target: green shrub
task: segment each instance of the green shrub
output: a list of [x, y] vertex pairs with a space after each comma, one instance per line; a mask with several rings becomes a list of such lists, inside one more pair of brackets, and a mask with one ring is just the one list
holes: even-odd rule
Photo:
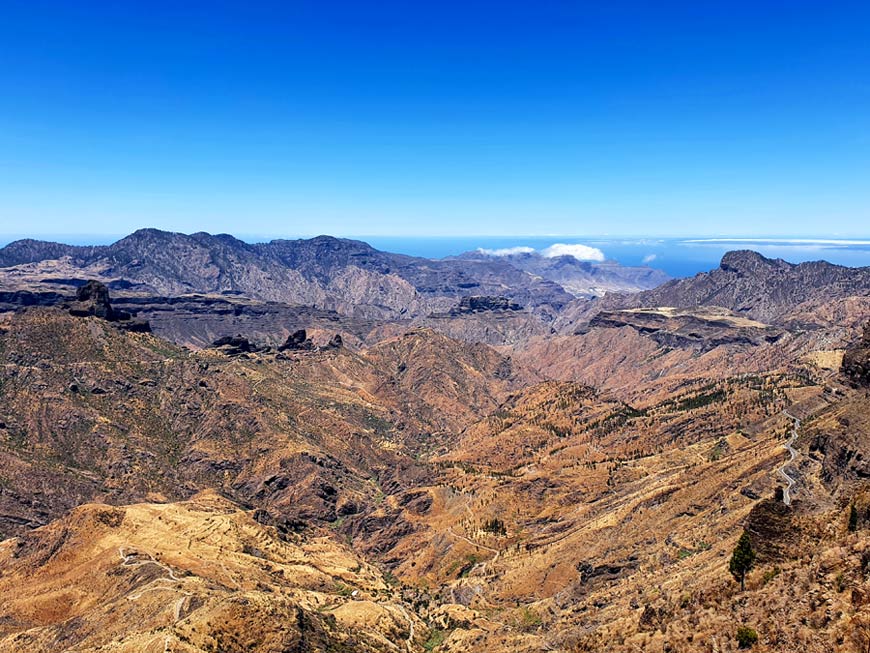
[[335, 585], [334, 590], [337, 595], [344, 597], [350, 597], [353, 591], [353, 587], [341, 582], [337, 582]]
[[434, 651], [443, 643], [446, 638], [447, 633], [444, 630], [434, 629], [431, 632], [429, 637], [423, 646], [424, 650], [430, 653]]
[[528, 607], [523, 607], [516, 620], [516, 629], [522, 632], [530, 632], [538, 629], [542, 624], [542, 619], [535, 611]]
[[746, 626], [742, 626], [737, 629], [736, 638], [738, 642], [739, 648], [743, 649], [750, 648], [757, 642], [758, 638], [757, 632], [753, 628]]
[[765, 585], [772, 580], [781, 573], [781, 569], [777, 566], [772, 567], [774, 568], [765, 571], [762, 577], [762, 581]]

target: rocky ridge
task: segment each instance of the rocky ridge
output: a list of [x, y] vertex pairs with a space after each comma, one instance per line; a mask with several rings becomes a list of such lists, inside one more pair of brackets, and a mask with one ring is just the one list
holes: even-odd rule
[[468, 294], [510, 294], [511, 300], [545, 314], [555, 311], [574, 298], [556, 283], [533, 276], [502, 261], [469, 261], [431, 260], [381, 252], [362, 242], [323, 236], [307, 240], [278, 240], [250, 245], [228, 235], [193, 234], [186, 235], [145, 228], [107, 247], [76, 247], [22, 240], [0, 249], [0, 268], [17, 268], [9, 275], [24, 278], [51, 268], [47, 262], [57, 260], [56, 268], [69, 278], [70, 271], [106, 282], [122, 283], [142, 293], [162, 295], [234, 292], [256, 300], [306, 305], [362, 317], [395, 318], [404, 315], [422, 315], [441, 310], [448, 310], [457, 298]]
[[820, 261], [792, 264], [780, 259], [769, 259], [756, 252], [745, 250], [726, 253], [717, 269], [688, 278], [671, 280], [656, 288], [631, 295], [609, 295], [585, 306], [577, 305], [571, 316], [565, 315], [565, 324], [583, 323], [600, 310], [663, 307], [692, 308], [701, 306], [721, 307], [740, 315], [763, 323], [794, 330], [830, 325], [826, 318], [832, 306], [847, 305], [854, 298], [861, 301], [839, 319], [853, 324], [857, 321], [862, 324], [867, 311], [866, 301], [870, 291], [870, 268], [851, 268]]

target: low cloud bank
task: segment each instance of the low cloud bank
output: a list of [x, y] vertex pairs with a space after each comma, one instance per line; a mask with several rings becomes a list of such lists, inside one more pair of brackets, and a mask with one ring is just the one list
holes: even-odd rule
[[553, 258], [561, 256], [570, 256], [582, 261], [604, 262], [605, 258], [603, 251], [599, 249], [580, 244], [570, 244], [556, 243], [539, 251], [531, 247], [523, 246], [495, 249], [478, 248], [478, 252], [490, 256], [507, 256], [537, 253], [546, 258]]
[[592, 261], [603, 262], [605, 259], [605, 255], [600, 249], [580, 244], [566, 244], [556, 243], [541, 251], [542, 255], [547, 258], [553, 258], [561, 256], [571, 256], [582, 261]]
[[528, 254], [533, 253], [536, 251], [533, 247], [518, 246], [508, 248], [494, 249], [478, 248], [477, 252], [490, 256], [502, 257], [520, 254]]

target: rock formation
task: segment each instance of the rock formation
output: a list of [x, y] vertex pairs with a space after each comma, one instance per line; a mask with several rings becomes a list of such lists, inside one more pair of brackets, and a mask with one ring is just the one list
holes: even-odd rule
[[843, 357], [842, 366], [842, 372], [847, 379], [853, 384], [857, 386], [870, 386], [870, 323], [864, 326], [863, 336], [858, 342], [846, 349]]
[[309, 338], [307, 336], [306, 330], [300, 329], [289, 335], [283, 344], [278, 347], [278, 351], [285, 351], [289, 350], [296, 351], [309, 351], [314, 349], [313, 341]]
[[118, 327], [128, 331], [137, 332], [150, 332], [150, 325], [147, 321], [134, 318], [129, 312], [114, 310], [111, 304], [108, 289], [102, 282], [91, 280], [78, 288], [75, 299], [69, 307], [69, 314], [78, 317], [86, 317], [93, 316], [110, 322], [117, 323]]
[[253, 344], [246, 338], [241, 335], [225, 336], [217, 339], [212, 343], [212, 347], [219, 349], [224, 353], [231, 356], [236, 356], [261, 351], [261, 348]]
[[522, 306], [505, 297], [495, 296], [467, 296], [462, 298], [457, 306], [450, 310], [450, 315], [459, 315], [471, 313], [498, 311], [518, 311], [522, 310]]

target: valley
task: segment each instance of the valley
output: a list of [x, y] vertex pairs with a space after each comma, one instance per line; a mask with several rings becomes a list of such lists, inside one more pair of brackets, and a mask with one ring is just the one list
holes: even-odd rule
[[[0, 651], [396, 651], [425, 652], [736, 651], [738, 626], [757, 632], [756, 651], [858, 651], [870, 645], [870, 380], [870, 273], [866, 270], [820, 263], [794, 265], [748, 252], [729, 252], [718, 268], [689, 279], [666, 280], [653, 274], [567, 260], [475, 255], [435, 261], [382, 253], [362, 243], [323, 238], [251, 246], [226, 236], [167, 234], [148, 229], [109, 246], [85, 248], [21, 240], [0, 253]], [[742, 590], [728, 567], [733, 550], [745, 531], [756, 555]]]

